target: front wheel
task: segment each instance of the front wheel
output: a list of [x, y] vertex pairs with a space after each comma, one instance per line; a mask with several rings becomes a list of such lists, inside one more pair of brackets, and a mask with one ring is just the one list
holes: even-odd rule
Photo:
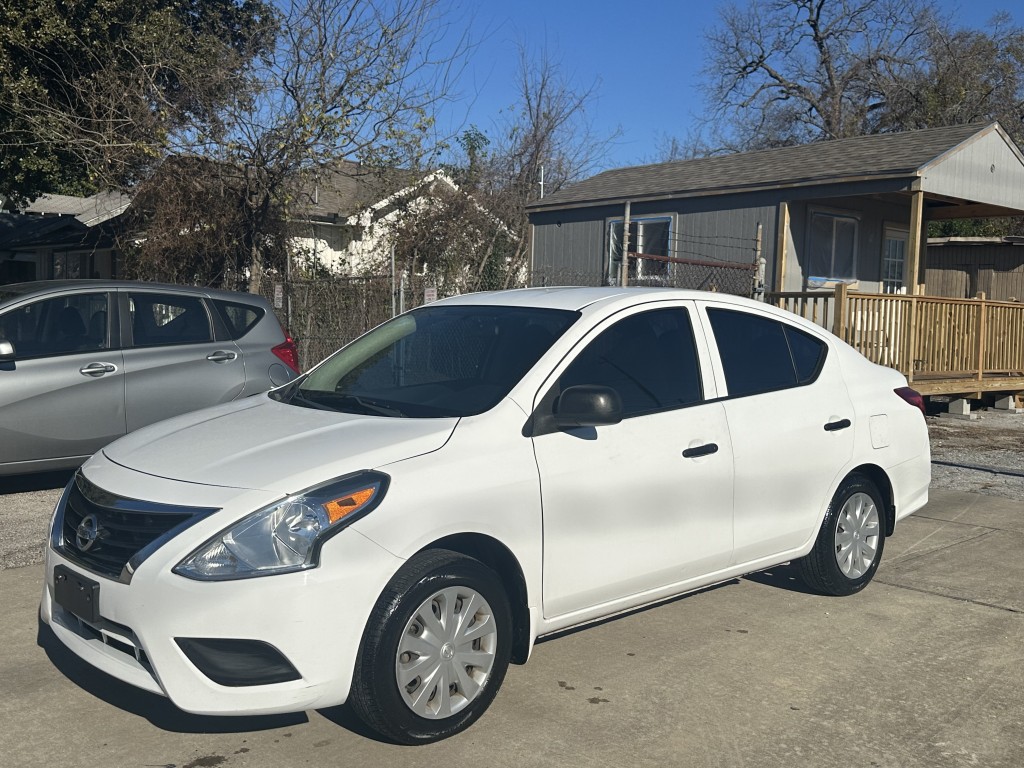
[[510, 658], [511, 612], [503, 587], [495, 573], [478, 561], [450, 551], [434, 550], [415, 555], [388, 584], [371, 614], [357, 661], [350, 701], [355, 712], [372, 729], [394, 742], [405, 744], [427, 743], [451, 736], [469, 727], [489, 707], [505, 675]]
[[878, 567], [884, 547], [884, 508], [879, 491], [872, 481], [864, 475], [852, 474], [840, 484], [827, 511], [814, 546], [810, 553], [799, 561], [801, 575], [808, 586], [825, 594], [844, 596], [860, 591], [870, 582]]

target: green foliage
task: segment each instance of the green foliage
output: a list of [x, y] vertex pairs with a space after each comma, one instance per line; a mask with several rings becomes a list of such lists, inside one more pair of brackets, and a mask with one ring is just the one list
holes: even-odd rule
[[46, 192], [82, 193], [109, 186], [127, 187], [143, 179], [172, 147], [179, 134], [216, 119], [218, 107], [236, 96], [237, 74], [256, 56], [267, 49], [273, 33], [274, 7], [256, 0], [0, 0], [0, 123], [0, 194], [22, 200]]

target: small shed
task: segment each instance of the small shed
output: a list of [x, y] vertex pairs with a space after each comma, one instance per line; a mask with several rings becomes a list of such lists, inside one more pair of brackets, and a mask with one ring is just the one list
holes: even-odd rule
[[927, 243], [926, 282], [930, 295], [954, 298], [973, 298], [983, 293], [993, 301], [1024, 302], [1024, 237], [1003, 237], [960, 237], [930, 238]]
[[574, 283], [603, 284], [622, 282], [622, 244], [625, 239], [629, 282], [718, 289], [737, 293], [831, 291], [841, 284], [859, 293], [926, 294], [923, 248], [925, 227], [929, 220], [1024, 215], [1024, 155], [998, 123], [944, 127], [831, 141], [816, 144], [610, 170], [537, 201], [528, 208], [532, 232], [532, 277], [534, 284]]

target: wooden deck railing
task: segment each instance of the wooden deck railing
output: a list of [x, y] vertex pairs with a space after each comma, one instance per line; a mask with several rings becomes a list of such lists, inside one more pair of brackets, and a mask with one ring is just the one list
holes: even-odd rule
[[830, 330], [874, 362], [898, 369], [911, 381], [924, 378], [971, 379], [981, 382], [987, 377], [1024, 377], [1024, 304], [988, 301], [982, 295], [977, 299], [953, 299], [940, 297], [849, 293], [842, 284], [833, 292], [791, 292], [766, 294], [766, 301], [795, 313]]

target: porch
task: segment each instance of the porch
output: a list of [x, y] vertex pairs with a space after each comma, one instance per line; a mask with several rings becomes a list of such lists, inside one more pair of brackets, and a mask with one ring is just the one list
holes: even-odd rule
[[1004, 393], [1016, 401], [1024, 390], [1024, 303], [991, 301], [981, 294], [975, 299], [957, 299], [917, 295], [856, 293], [840, 283], [832, 292], [774, 292], [765, 294], [765, 301], [792, 312], [830, 330], [875, 363], [894, 368], [904, 374], [913, 387], [924, 395], [955, 395], [963, 398], [980, 399], [984, 393]]

